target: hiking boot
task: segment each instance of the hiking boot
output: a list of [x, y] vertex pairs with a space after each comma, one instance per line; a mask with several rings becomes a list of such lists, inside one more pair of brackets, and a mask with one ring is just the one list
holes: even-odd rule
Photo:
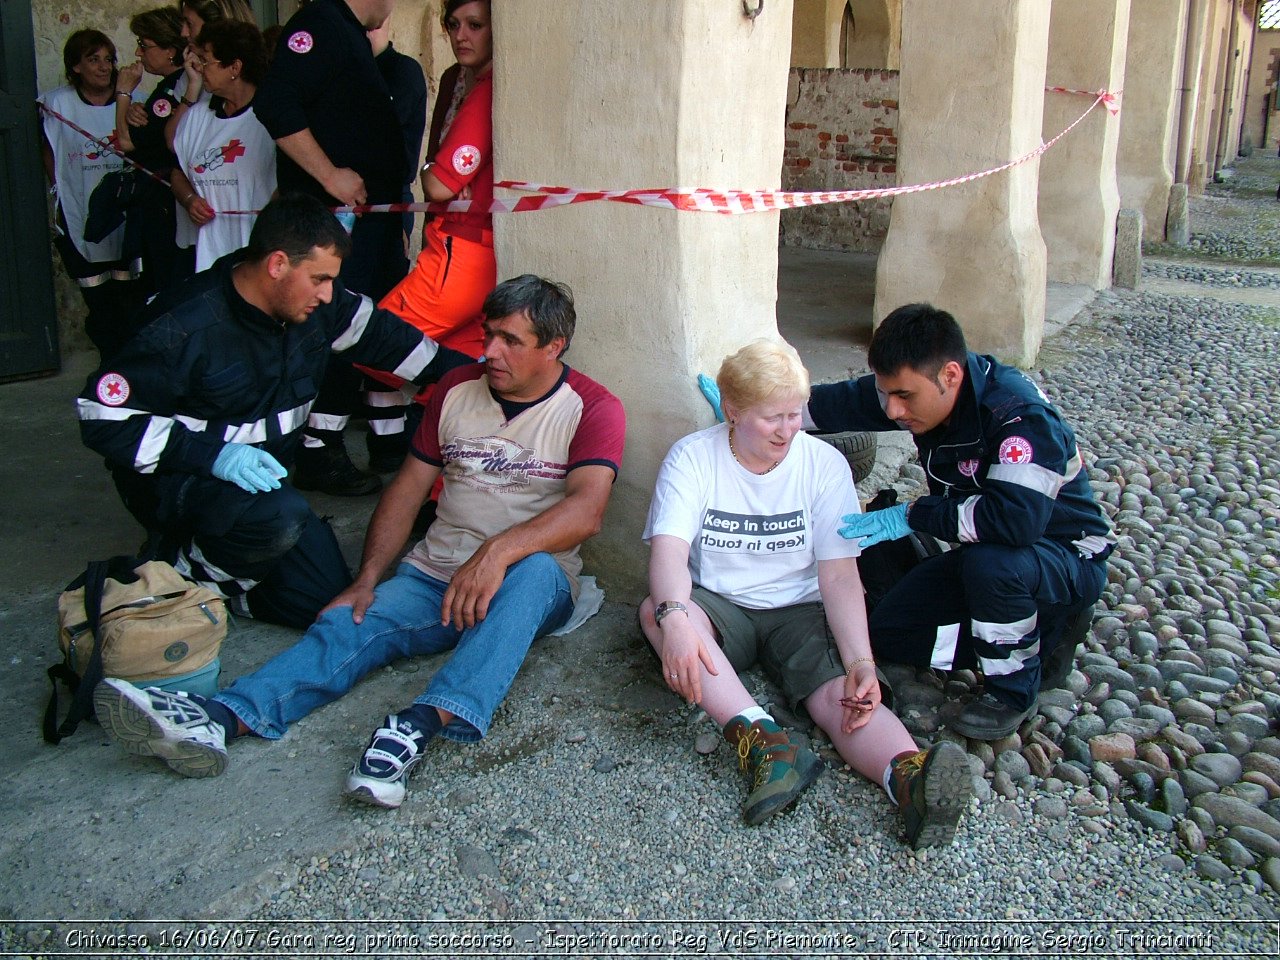
[[792, 743], [787, 734], [771, 719], [757, 720], [749, 725], [740, 715], [730, 721], [724, 729], [724, 737], [737, 750], [740, 768], [752, 778], [752, 790], [743, 807], [743, 819], [749, 825], [757, 825], [788, 806], [822, 773], [824, 766], [820, 758], [809, 748]]
[[1065, 624], [1058, 642], [1043, 663], [1040, 686], [1040, 690], [1048, 690], [1062, 687], [1073, 667], [1076, 654], [1092, 626], [1093, 605], [1076, 614]]
[[981, 696], [964, 705], [957, 717], [949, 723], [951, 729], [974, 740], [993, 741], [1012, 734], [1026, 719], [1034, 714], [1038, 705], [1038, 696], [1034, 698], [1030, 706], [1024, 710], [1018, 710], [993, 696], [990, 692], [984, 692]]
[[224, 728], [211, 720], [203, 705], [205, 699], [179, 692], [169, 692], [153, 687], [140, 689], [124, 680], [106, 678], [96, 687], [93, 698], [96, 715], [102, 727], [114, 741], [132, 755], [158, 757], [177, 773], [192, 778], [218, 776], [225, 770], [228, 761]]
[[914, 849], [952, 844], [959, 820], [973, 793], [972, 777], [965, 752], [954, 743], [941, 742], [928, 749], [900, 755], [892, 763], [892, 776], [895, 794], [904, 825], [907, 843]]
[[351, 460], [344, 446], [340, 444], [326, 444], [321, 447], [303, 447], [299, 450], [291, 481], [295, 487], [302, 490], [313, 490], [336, 496], [363, 496], [379, 492], [382, 488], [382, 480], [378, 475], [359, 470]]
[[386, 717], [382, 726], [375, 730], [360, 760], [353, 768], [346, 781], [345, 795], [357, 801], [389, 809], [398, 808], [403, 802], [406, 792], [406, 780], [423, 756], [429, 735], [411, 721], [393, 714]]

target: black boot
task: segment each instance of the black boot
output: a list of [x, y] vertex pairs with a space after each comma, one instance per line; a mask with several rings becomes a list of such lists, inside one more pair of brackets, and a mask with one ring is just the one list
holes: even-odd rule
[[299, 451], [292, 477], [293, 486], [303, 490], [313, 490], [336, 496], [363, 496], [379, 492], [382, 488], [382, 479], [375, 474], [359, 470], [351, 460], [344, 446], [340, 444], [327, 444], [321, 447], [302, 447]]

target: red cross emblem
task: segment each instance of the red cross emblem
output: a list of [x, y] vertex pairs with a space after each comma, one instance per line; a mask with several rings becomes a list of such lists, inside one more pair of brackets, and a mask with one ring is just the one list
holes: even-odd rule
[[460, 175], [467, 175], [471, 173], [478, 167], [482, 155], [476, 146], [466, 145], [456, 149], [452, 160], [455, 171]]
[[999, 449], [999, 459], [1000, 463], [1017, 465], [1031, 462], [1033, 455], [1033, 449], [1031, 445], [1026, 439], [1019, 436], [1011, 436], [1002, 442]]
[[100, 378], [96, 388], [96, 393], [100, 402], [108, 406], [122, 406], [127, 400], [130, 393], [130, 387], [126, 379], [117, 373], [109, 372]]
[[234, 139], [220, 149], [225, 163], [232, 163], [238, 158], [245, 155], [246, 151], [242, 141], [238, 139]]
[[303, 54], [308, 53], [313, 47], [314, 43], [312, 35], [306, 31], [299, 31], [290, 36], [287, 42], [289, 49], [296, 53]]

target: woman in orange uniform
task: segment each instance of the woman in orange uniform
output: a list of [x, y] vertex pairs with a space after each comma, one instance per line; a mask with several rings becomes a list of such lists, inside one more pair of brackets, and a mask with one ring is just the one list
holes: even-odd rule
[[[493, 249], [492, 218], [489, 213], [451, 212], [431, 217], [424, 231], [423, 248], [412, 271], [378, 304], [408, 321], [441, 344], [478, 358], [483, 351], [482, 304], [496, 284], [496, 263]], [[432, 202], [469, 199], [483, 211], [493, 199], [492, 116], [492, 38], [489, 0], [447, 0], [441, 19], [458, 63], [457, 79], [449, 93], [442, 82], [441, 95], [444, 112], [439, 143], [429, 143], [430, 159], [420, 174], [425, 197]], [[395, 392], [370, 392], [366, 398], [370, 406], [370, 461], [372, 469], [396, 469], [407, 448], [404, 408], [397, 406]]]

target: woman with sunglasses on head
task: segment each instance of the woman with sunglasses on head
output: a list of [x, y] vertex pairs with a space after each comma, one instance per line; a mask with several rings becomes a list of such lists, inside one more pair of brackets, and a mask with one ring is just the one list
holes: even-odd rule
[[267, 67], [267, 50], [257, 27], [229, 19], [204, 25], [194, 44], [194, 58], [210, 100], [186, 112], [180, 120], [174, 143], [180, 168], [173, 173], [173, 188], [189, 222], [199, 229], [196, 240], [196, 270], [205, 270], [221, 257], [246, 245], [255, 217], [226, 211], [258, 211], [271, 199], [276, 187], [276, 144], [254, 114], [252, 104]]
[[104, 176], [125, 166], [122, 157], [101, 143], [115, 143], [115, 117], [116, 50], [111, 40], [98, 30], [84, 29], [73, 32], [64, 44], [63, 61], [68, 84], [41, 96], [42, 103], [92, 135], [90, 139], [50, 114], [44, 115], [42, 153], [46, 172], [57, 198], [55, 243], [69, 274], [78, 284], [88, 311], [84, 330], [105, 360], [133, 335], [136, 315], [142, 303], [137, 264], [124, 259], [124, 224], [96, 243], [84, 239], [89, 198]]
[[[166, 179], [177, 162], [164, 137], [165, 122], [175, 113], [180, 97], [175, 88], [183, 73], [181, 61], [185, 43], [181, 35], [182, 21], [175, 7], [163, 7], [133, 16], [129, 24], [137, 39], [137, 61], [120, 69], [115, 85], [116, 127], [120, 148], [139, 166]], [[176, 284], [191, 273], [190, 257], [180, 256], [175, 241], [175, 203], [170, 188], [140, 173], [134, 198], [128, 213], [130, 227], [137, 230], [142, 260], [144, 289], [149, 296]], [[162, 78], [144, 102], [139, 103], [132, 98], [145, 73]]]

